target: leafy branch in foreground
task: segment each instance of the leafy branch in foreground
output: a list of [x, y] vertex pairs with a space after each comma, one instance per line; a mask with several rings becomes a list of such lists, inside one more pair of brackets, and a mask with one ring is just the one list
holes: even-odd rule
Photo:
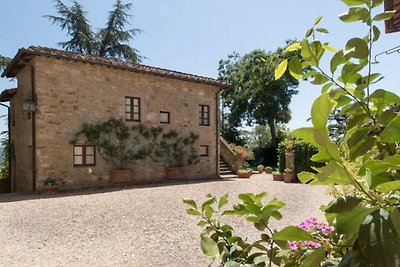
[[[277, 79], [287, 70], [296, 78], [311, 78], [313, 84], [322, 86], [321, 94], [314, 102], [311, 112], [313, 127], [294, 130], [293, 135], [306, 141], [317, 147], [319, 152], [311, 159], [326, 165], [317, 169], [318, 174], [302, 173], [298, 176], [303, 183], [349, 185], [356, 189], [357, 194], [340, 196], [326, 207], [325, 212], [329, 223], [336, 227], [337, 233], [343, 236], [342, 244], [351, 248], [342, 260], [341, 267], [359, 263], [363, 266], [398, 266], [400, 262], [400, 184], [400, 151], [399, 147], [400, 137], [400, 117], [391, 107], [400, 104], [400, 97], [394, 93], [383, 89], [374, 88], [381, 77], [380, 73], [373, 72], [371, 62], [372, 48], [381, 36], [376, 23], [390, 18], [395, 13], [391, 11], [376, 14], [376, 9], [383, 1], [355, 0], [342, 0], [349, 8], [347, 12], [338, 17], [345, 23], [358, 22], [366, 26], [366, 35], [349, 39], [344, 49], [340, 50], [334, 48], [316, 38], [316, 34], [325, 34], [329, 31], [319, 27], [320, 17], [316, 20], [312, 28], [308, 30], [303, 40], [288, 47], [287, 51], [299, 51], [302, 56], [302, 63], [291, 59], [285, 62], [281, 62], [275, 73]], [[340, 110], [339, 114], [347, 116], [347, 130], [342, 141], [335, 143], [330, 139], [327, 124], [329, 116], [334, 109]], [[332, 52], [328, 71], [321, 66], [322, 58]], [[303, 73], [305, 66], [313, 69]]]

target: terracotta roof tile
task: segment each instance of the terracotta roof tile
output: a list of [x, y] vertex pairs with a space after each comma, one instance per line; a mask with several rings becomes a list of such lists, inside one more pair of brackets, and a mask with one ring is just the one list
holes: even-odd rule
[[139, 64], [127, 62], [113, 58], [106, 58], [95, 56], [84, 55], [80, 53], [60, 50], [51, 48], [36, 46], [32, 46], [28, 48], [21, 48], [17, 54], [1, 76], [14, 77], [16, 73], [12, 71], [14, 67], [22, 56], [33, 55], [43, 56], [73, 60], [86, 63], [95, 64], [141, 73], [152, 75], [165, 77], [182, 80], [213, 85], [225, 88], [231, 87], [229, 84], [215, 79], [181, 72]]

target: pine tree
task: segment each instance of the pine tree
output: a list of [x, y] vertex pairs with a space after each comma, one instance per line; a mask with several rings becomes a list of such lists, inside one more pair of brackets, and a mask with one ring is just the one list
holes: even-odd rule
[[57, 43], [64, 49], [68, 51], [80, 52], [84, 54], [110, 58], [116, 58], [136, 63], [141, 61], [142, 58], [137, 50], [131, 47], [128, 42], [138, 35], [142, 31], [139, 29], [124, 30], [132, 17], [129, 13], [133, 4], [123, 4], [121, 0], [116, 0], [113, 10], [109, 12], [109, 16], [105, 28], [100, 29], [97, 33], [94, 33], [86, 17], [86, 13], [81, 6], [76, 0], [72, 1], [72, 7], [68, 7], [60, 0], [55, 0], [55, 7], [59, 16], [45, 15], [52, 23], [60, 26], [62, 30], [66, 30], [71, 39], [69, 41]]

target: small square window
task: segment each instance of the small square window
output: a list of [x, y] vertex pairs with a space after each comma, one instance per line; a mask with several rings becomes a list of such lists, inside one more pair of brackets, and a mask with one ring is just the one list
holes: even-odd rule
[[205, 157], [209, 155], [208, 146], [206, 145], [201, 145], [199, 151], [199, 155], [203, 157]]
[[170, 122], [170, 112], [162, 111], [160, 111], [160, 123], [162, 123], [169, 124]]
[[89, 145], [75, 145], [73, 148], [73, 162], [74, 166], [94, 166], [96, 165], [95, 158], [96, 160], [95, 150], [95, 146]]

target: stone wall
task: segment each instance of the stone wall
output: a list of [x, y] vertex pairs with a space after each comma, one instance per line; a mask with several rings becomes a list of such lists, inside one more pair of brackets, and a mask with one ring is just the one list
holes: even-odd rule
[[[96, 153], [96, 167], [73, 167], [73, 146], [68, 143], [84, 122], [88, 123], [105, 121], [111, 117], [118, 118], [124, 118], [125, 104], [125, 96], [141, 98], [141, 123], [157, 126], [162, 126], [166, 130], [175, 129], [184, 133], [194, 132], [200, 136], [197, 145], [209, 145], [209, 157], [201, 157], [200, 163], [186, 168], [186, 173], [192, 178], [207, 177], [214, 177], [218, 175], [217, 162], [217, 113], [216, 100], [218, 88], [214, 86], [145, 74], [140, 74], [123, 70], [59, 59], [37, 56], [35, 60], [37, 104], [36, 118], [37, 156], [37, 187], [49, 176], [53, 176], [66, 186], [77, 187], [84, 185], [108, 183], [111, 166]], [[164, 179], [165, 175], [163, 166], [149, 161], [138, 161], [132, 166], [135, 179], [139, 182], [146, 182]], [[198, 126], [198, 104], [210, 105], [210, 126]], [[159, 124], [159, 111], [170, 111], [171, 124]], [[136, 122], [128, 122], [129, 126]]]
[[11, 138], [10, 136], [12, 154], [11, 155], [11, 186], [12, 192], [31, 192], [33, 188], [32, 181], [32, 161], [33, 157], [32, 138], [32, 121], [33, 117], [22, 111], [22, 104], [25, 99], [32, 96], [31, 91], [31, 70], [29, 64], [19, 72], [17, 77], [18, 81], [18, 85], [16, 94], [10, 102], [10, 120], [11, 118], [10, 128]]

